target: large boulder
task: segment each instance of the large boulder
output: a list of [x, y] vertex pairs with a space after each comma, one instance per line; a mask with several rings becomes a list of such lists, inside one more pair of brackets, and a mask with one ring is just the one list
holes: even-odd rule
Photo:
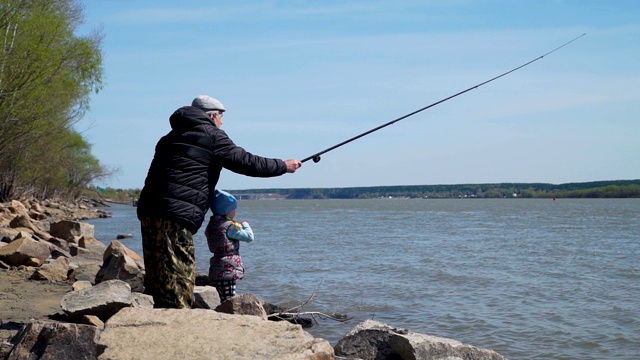
[[333, 350], [328, 342], [319, 338], [314, 338], [299, 326], [284, 322], [265, 321], [255, 316], [239, 316], [220, 313], [204, 309], [152, 309], [126, 308], [121, 310], [107, 321], [99, 340], [98, 360], [111, 359], [137, 359], [141, 360], [170, 359], [224, 359], [255, 360], [268, 359], [291, 360], [298, 359], [315, 360], [334, 359]]
[[100, 334], [100, 330], [94, 326], [64, 323], [35, 321], [28, 324], [21, 328], [11, 341], [13, 347], [6, 358], [8, 360], [31, 359], [96, 359], [96, 343]]
[[507, 360], [503, 356], [492, 350], [482, 349], [467, 345], [455, 340], [417, 333], [404, 329], [394, 328], [386, 324], [371, 320], [366, 320], [359, 324], [337, 343], [334, 350], [336, 355], [348, 358], [358, 358], [363, 360], [376, 359], [421, 360]]
[[66, 294], [61, 301], [61, 306], [63, 311], [72, 318], [79, 319], [86, 315], [94, 315], [105, 321], [122, 308], [133, 306], [133, 300], [130, 286], [125, 282], [118, 280], [110, 280], [96, 285], [89, 288], [85, 288], [78, 291], [73, 291]]
[[29, 237], [22, 237], [0, 248], [0, 260], [11, 266], [18, 266], [22, 265], [33, 266], [40, 266], [46, 259], [50, 257], [50, 247], [43, 243], [35, 241]]
[[94, 236], [94, 225], [82, 222], [65, 220], [64, 220], [53, 223], [50, 224], [50, 229], [49, 231], [52, 236], [64, 239], [68, 241], [74, 241], [78, 238], [84, 236]]
[[[95, 277], [95, 282], [99, 283], [104, 281], [118, 279], [126, 282], [131, 286], [131, 290], [137, 292], [142, 292], [144, 289], [144, 269], [139, 266], [142, 264], [142, 258], [115, 239], [110, 246], [104, 251], [104, 260], [102, 265]], [[140, 260], [136, 262], [131, 256]]]
[[99, 337], [100, 331], [97, 327], [86, 325], [66, 323], [34, 321], [24, 326], [11, 340], [13, 346], [5, 360], [38, 359], [96, 359], [97, 351], [96, 343]]

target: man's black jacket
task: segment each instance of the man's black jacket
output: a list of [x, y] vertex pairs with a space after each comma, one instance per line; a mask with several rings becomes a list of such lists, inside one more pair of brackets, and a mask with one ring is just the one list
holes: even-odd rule
[[283, 160], [266, 158], [254, 155], [235, 145], [223, 130], [216, 128], [209, 116], [203, 111], [195, 107], [185, 106], [175, 111], [170, 117], [171, 131], [159, 140], [156, 146], [154, 158], [149, 169], [138, 203], [137, 213], [140, 220], [147, 216], [174, 221], [195, 234], [201, 226], [209, 205], [209, 198], [218, 181], [222, 167], [243, 175], [258, 177], [273, 177], [286, 173], [286, 165]]

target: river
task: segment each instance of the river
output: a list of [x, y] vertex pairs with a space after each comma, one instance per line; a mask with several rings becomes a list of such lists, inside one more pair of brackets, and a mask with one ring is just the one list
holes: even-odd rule
[[[303, 310], [346, 314], [354, 319], [344, 323], [320, 318], [317, 325], [307, 329], [312, 335], [326, 339], [333, 345], [358, 323], [366, 319], [372, 319], [417, 332], [455, 339], [478, 347], [492, 349], [511, 359], [637, 359], [640, 354], [640, 199], [413, 199], [374, 199], [370, 200], [244, 200], [239, 202], [237, 219], [249, 221], [257, 239], [240, 247], [246, 269], [245, 279], [238, 281], [238, 293], [250, 292], [272, 304], [296, 305], [314, 298]], [[134, 236], [121, 242], [142, 255], [139, 225], [133, 206], [117, 204], [105, 209], [114, 217], [87, 221], [95, 225], [96, 238], [107, 244], [119, 234], [130, 233]], [[209, 254], [203, 234], [206, 223], [195, 236], [197, 272], [207, 274]]]

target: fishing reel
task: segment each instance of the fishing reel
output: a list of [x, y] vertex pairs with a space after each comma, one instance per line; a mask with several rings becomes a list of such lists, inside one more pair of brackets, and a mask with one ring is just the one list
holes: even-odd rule
[[321, 159], [319, 155], [317, 155], [312, 158], [312, 160], [315, 162], [313, 163], [318, 163]]

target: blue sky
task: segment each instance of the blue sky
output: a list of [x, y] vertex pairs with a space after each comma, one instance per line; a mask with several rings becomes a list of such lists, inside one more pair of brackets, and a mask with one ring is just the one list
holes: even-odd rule
[[269, 179], [257, 179], [222, 171], [219, 189], [335, 187], [516, 182], [559, 183], [640, 178], [640, 1], [300, 1], [254, 1], [234, 2], [200, 1], [93, 0], [85, 2], [85, 23], [78, 31], [81, 35], [102, 28], [105, 78], [105, 89], [92, 96], [91, 109], [76, 127], [93, 146], [93, 154], [106, 166], [119, 168], [118, 175], [97, 185], [119, 188], [142, 188], [157, 140], [170, 130], [168, 118], [176, 108], [189, 104], [196, 95], [207, 94], [220, 99], [227, 108], [223, 127], [235, 143], [252, 153], [269, 157], [302, 159], [349, 138], [456, 93], [523, 64], [586, 32], [584, 37], [527, 67], [323, 155], [320, 163], [306, 162], [296, 173]]

